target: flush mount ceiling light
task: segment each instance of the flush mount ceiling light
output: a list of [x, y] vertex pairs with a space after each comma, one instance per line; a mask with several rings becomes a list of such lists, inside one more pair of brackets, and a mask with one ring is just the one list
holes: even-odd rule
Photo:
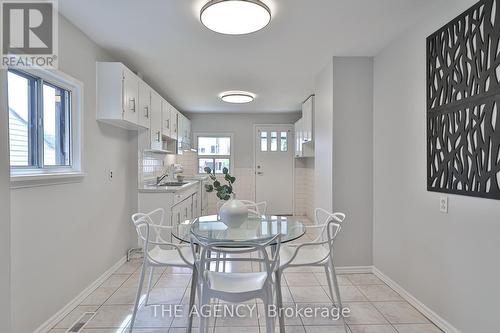
[[201, 9], [200, 16], [201, 23], [209, 29], [219, 33], [234, 35], [246, 34], [258, 31], [267, 26], [271, 19], [271, 11], [264, 3], [258, 0], [211, 0]]
[[243, 91], [228, 91], [221, 93], [219, 96], [224, 102], [240, 104], [252, 102], [256, 96], [254, 93]]

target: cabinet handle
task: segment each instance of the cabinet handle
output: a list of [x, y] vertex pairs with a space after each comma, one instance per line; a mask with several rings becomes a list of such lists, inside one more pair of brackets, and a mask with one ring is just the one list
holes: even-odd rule
[[129, 101], [129, 107], [131, 111], [136, 112], [135, 99], [136, 98], [130, 98]]
[[167, 121], [167, 126], [166, 126], [169, 130], [170, 128], [170, 120], [169, 119], [165, 121]]
[[149, 107], [147, 106], [144, 107], [145, 113], [145, 117], [148, 118], [149, 118]]
[[160, 131], [157, 131], [157, 142], [160, 142], [161, 140]]

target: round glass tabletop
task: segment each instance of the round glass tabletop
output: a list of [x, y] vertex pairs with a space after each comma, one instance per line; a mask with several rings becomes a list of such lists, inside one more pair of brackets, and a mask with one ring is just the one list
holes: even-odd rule
[[175, 238], [184, 242], [190, 242], [191, 236], [191, 232], [197, 236], [212, 241], [235, 242], [248, 241], [263, 242], [280, 233], [282, 237], [281, 243], [289, 242], [299, 238], [305, 234], [306, 230], [304, 224], [299, 217], [273, 216], [269, 215], [255, 216], [249, 217], [240, 227], [229, 227], [218, 219], [217, 215], [201, 216], [193, 220], [187, 220], [173, 227], [172, 234]]

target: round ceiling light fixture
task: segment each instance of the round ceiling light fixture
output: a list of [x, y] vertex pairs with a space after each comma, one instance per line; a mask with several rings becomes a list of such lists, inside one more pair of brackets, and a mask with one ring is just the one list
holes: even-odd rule
[[219, 96], [224, 102], [238, 104], [242, 104], [251, 102], [255, 99], [256, 95], [253, 93], [245, 91], [228, 91], [221, 93]]
[[262, 1], [256, 0], [212, 0], [203, 6], [200, 13], [200, 19], [203, 25], [213, 31], [223, 34], [237, 35], [255, 32], [262, 29], [269, 24], [271, 17], [271, 10]]

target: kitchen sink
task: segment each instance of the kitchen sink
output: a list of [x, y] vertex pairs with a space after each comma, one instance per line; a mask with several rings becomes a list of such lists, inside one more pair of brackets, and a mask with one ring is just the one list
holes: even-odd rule
[[164, 182], [166, 183], [162, 183], [157, 186], [182, 186], [188, 183], [186, 182]]

